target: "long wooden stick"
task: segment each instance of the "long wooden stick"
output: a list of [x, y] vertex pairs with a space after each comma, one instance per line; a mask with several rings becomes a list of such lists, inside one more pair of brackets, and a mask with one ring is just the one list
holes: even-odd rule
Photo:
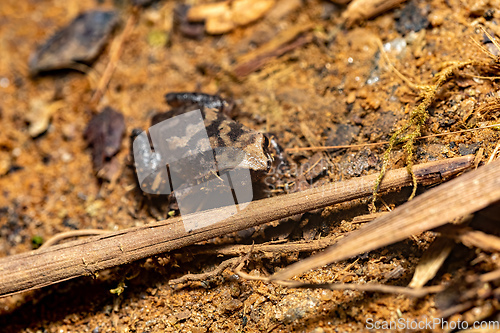
[[[212, 213], [196, 213], [201, 225], [210, 225], [187, 233], [181, 218], [171, 218], [167, 220], [142, 226], [52, 246], [46, 248], [6, 257], [0, 259], [0, 297], [53, 284], [81, 276], [94, 274], [98, 271], [176, 249], [202, 241], [272, 221], [342, 202], [371, 195], [377, 174], [372, 175], [335, 183], [297, 193], [252, 202], [244, 210], [221, 222], [211, 225], [207, 219]], [[414, 167], [414, 172], [422, 183], [434, 183], [470, 168], [473, 160], [473, 156], [463, 157], [421, 164]], [[397, 169], [387, 173], [380, 187], [381, 191], [393, 190], [411, 184], [412, 180], [405, 169]], [[223, 207], [220, 213], [225, 213]]]

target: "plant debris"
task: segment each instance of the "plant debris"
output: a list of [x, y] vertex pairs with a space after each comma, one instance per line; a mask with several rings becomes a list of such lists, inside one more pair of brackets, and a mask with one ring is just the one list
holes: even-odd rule
[[266, 14], [275, 4], [275, 0], [234, 0], [232, 1], [224, 1], [207, 4], [201, 4], [190, 8], [187, 14], [188, 20], [194, 22], [205, 21], [205, 31], [210, 34], [221, 34], [226, 33], [240, 26], [248, 24], [257, 20]]
[[35, 138], [39, 136], [45, 132], [50, 124], [50, 120], [52, 116], [56, 111], [64, 106], [64, 101], [55, 101], [51, 103], [44, 102], [42, 99], [34, 99], [30, 101], [30, 110], [26, 115], [26, 119], [29, 123], [28, 132], [31, 137]]
[[298, 25], [280, 33], [270, 41], [260, 47], [254, 51], [239, 58], [238, 63], [234, 68], [234, 72], [237, 76], [242, 77], [247, 75], [259, 69], [273, 58], [278, 57], [296, 48], [304, 46], [312, 41], [312, 36], [307, 34], [308, 30], [312, 29], [313, 25]]
[[[403, 148], [406, 153], [406, 163], [409, 173], [412, 174], [411, 168], [414, 156], [414, 142], [420, 135], [426, 122], [430, 115], [428, 109], [434, 101], [439, 90], [442, 87], [454, 77], [456, 73], [470, 66], [488, 73], [498, 73], [500, 70], [499, 66], [500, 58], [487, 51], [481, 45], [476, 44], [490, 59], [481, 58], [464, 61], [452, 61], [445, 64], [443, 69], [436, 74], [434, 84], [420, 85], [413, 84], [401, 74], [393, 66], [392, 68], [399, 77], [412, 88], [419, 91], [419, 96], [421, 100], [417, 106], [410, 111], [410, 117], [408, 121], [392, 135], [389, 141], [389, 146], [384, 154], [382, 168], [377, 181], [374, 186], [374, 193], [371, 208], [372, 212], [375, 212], [375, 204], [377, 197], [377, 191], [379, 183], [383, 177], [388, 165], [391, 151], [399, 143], [404, 143]], [[409, 201], [415, 196], [417, 188], [416, 178], [412, 175], [414, 186]], [[381, 51], [388, 61], [387, 57], [379, 40], [377, 40]], [[500, 50], [500, 44], [494, 42], [496, 47]], [[463, 149], [464, 153], [467, 150]]]
[[79, 15], [68, 25], [60, 29], [44, 43], [40, 46], [36, 52], [30, 57], [29, 66], [31, 74], [35, 75], [41, 72], [64, 69], [70, 69], [75, 68], [75, 63], [83, 63], [88, 64], [95, 60], [106, 44], [114, 29], [119, 22], [117, 13], [114, 11], [104, 11], [92, 10]]
[[110, 163], [111, 158], [119, 151], [125, 128], [124, 116], [119, 112], [110, 107], [105, 107], [101, 112], [93, 117], [88, 124], [85, 130], [84, 135], [85, 140], [91, 148], [94, 171], [99, 172], [106, 164]]
[[[441, 226], [455, 219], [477, 211], [500, 199], [500, 185], [493, 181], [500, 181], [500, 177], [495, 176], [498, 172], [500, 176], [500, 160], [498, 160], [446, 183], [427, 192], [399, 207], [390, 213], [382, 216], [341, 240], [336, 244], [320, 254], [294, 264], [270, 277], [275, 280], [284, 280], [304, 272], [310, 269], [315, 268], [393, 243], [415, 234]], [[486, 192], [487, 196], [482, 195]]]
[[346, 10], [342, 13], [342, 17], [345, 22], [346, 26], [352, 26], [357, 23], [364, 20], [374, 17], [388, 10], [392, 9], [407, 0], [355, 0], [350, 2]]

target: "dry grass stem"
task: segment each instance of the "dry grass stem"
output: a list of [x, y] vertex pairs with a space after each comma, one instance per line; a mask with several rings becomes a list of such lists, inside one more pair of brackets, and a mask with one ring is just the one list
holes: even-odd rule
[[246, 273], [242, 271], [244, 263], [242, 263], [235, 269], [235, 273], [241, 277], [248, 280], [254, 280], [266, 282], [270, 282], [289, 288], [325, 289], [334, 291], [337, 290], [351, 290], [363, 292], [376, 292], [398, 294], [416, 298], [420, 298], [432, 293], [437, 293], [442, 291], [446, 288], [443, 286], [438, 286], [424, 287], [416, 289], [406, 287], [387, 285], [375, 283], [360, 284], [348, 283], [304, 283], [299, 281], [285, 280], [272, 280], [268, 277], [254, 276]]
[[135, 23], [136, 25], [138, 14], [138, 9], [134, 9], [127, 21], [125, 27], [123, 31], [117, 40], [112, 45], [110, 52], [110, 58], [108, 63], [98, 83], [97, 88], [92, 97], [90, 101], [90, 106], [96, 107], [100, 101], [109, 83], [118, 63], [123, 50], [123, 45], [126, 40], [133, 30]]
[[219, 275], [227, 268], [234, 266], [242, 260], [239, 258], [232, 258], [224, 261], [215, 269], [209, 272], [197, 274], [187, 274], [179, 278], [173, 279], [168, 282], [172, 285], [175, 284], [183, 284], [189, 282], [199, 281], [203, 281], [214, 277]]

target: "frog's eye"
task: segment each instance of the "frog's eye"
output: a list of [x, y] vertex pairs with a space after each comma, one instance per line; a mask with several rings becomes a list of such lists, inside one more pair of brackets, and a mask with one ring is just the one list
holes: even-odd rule
[[269, 138], [268, 139], [267, 135], [263, 135], [264, 139], [264, 143], [263, 145], [265, 149], [269, 149], [271, 148], [271, 144]]

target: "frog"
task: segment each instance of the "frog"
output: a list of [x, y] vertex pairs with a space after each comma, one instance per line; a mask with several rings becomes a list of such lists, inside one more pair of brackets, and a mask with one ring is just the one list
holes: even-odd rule
[[[230, 170], [246, 169], [250, 171], [250, 179], [243, 179], [244, 184], [230, 184], [233, 189], [235, 185], [246, 186], [251, 185], [254, 190], [254, 199], [262, 196], [262, 181], [270, 171], [275, 159], [272, 150], [274, 145], [265, 134], [247, 127], [229, 117], [235, 107], [234, 103], [219, 96], [201, 93], [179, 92], [172, 92], [165, 95], [165, 101], [172, 109], [154, 115], [151, 120], [151, 128], [156, 125], [180, 115], [199, 110], [201, 114], [211, 148], [203, 151], [197, 150], [195, 154], [188, 151], [186, 159], [182, 161], [182, 172], [176, 175], [185, 182], [173, 191], [169, 181], [172, 170], [162, 166], [161, 148], [156, 152], [146, 136], [139, 136], [143, 129], [133, 129], [131, 137], [135, 151], [132, 157], [140, 160], [135, 160], [135, 165], [141, 165], [151, 175], [142, 180], [139, 186], [150, 203], [150, 213], [158, 219], [168, 217], [164, 214], [173, 215], [179, 212], [179, 208], [176, 196], [186, 197], [193, 190], [200, 191], [200, 184], [219, 179], [222, 187], [222, 174]], [[196, 136], [191, 133], [183, 133], [172, 139], [176, 144], [168, 149], [180, 149], [186, 152], [186, 147], [196, 147], [198, 143], [192, 142]], [[217, 170], [204, 165], [214, 156]], [[209, 186], [201, 189], [217, 192], [217, 186]], [[181, 178], [187, 173], [189, 177]]]

